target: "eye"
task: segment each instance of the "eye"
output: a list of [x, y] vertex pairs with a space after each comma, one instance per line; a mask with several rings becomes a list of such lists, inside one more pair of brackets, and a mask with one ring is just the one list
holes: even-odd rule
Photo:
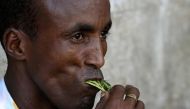
[[108, 31], [102, 31], [101, 33], [101, 37], [103, 40], [107, 39], [108, 34], [109, 35]]
[[74, 33], [71, 38], [72, 38], [72, 41], [77, 43], [80, 42], [81, 42], [85, 40], [85, 37], [83, 33], [79, 32], [75, 33]]

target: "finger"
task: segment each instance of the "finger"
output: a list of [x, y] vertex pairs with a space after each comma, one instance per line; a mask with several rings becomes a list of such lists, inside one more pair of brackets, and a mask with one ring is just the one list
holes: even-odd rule
[[101, 92], [101, 96], [100, 100], [97, 104], [95, 109], [102, 109], [104, 106], [106, 102], [109, 97], [109, 96], [108, 92]]
[[96, 109], [101, 109], [105, 107], [106, 106], [108, 108], [112, 108], [116, 106], [115, 104], [120, 104], [121, 100], [123, 103], [123, 97], [125, 93], [125, 88], [123, 86], [119, 85], [115, 85], [110, 91], [105, 94], [100, 94], [102, 95], [100, 96], [104, 95], [103, 96], [98, 104], [97, 103]]
[[115, 85], [110, 91], [109, 95], [110, 95], [109, 99], [112, 100], [118, 100], [122, 101], [123, 99], [124, 94], [125, 96], [125, 88], [123, 86], [119, 85]]
[[130, 105], [133, 107], [135, 107], [135, 105], [140, 95], [140, 94], [139, 90], [135, 87], [130, 85], [127, 85], [126, 88], [126, 95], [124, 99], [125, 100], [125, 104]]
[[136, 108], [134, 109], [145, 109], [145, 106], [143, 102], [139, 100], [138, 100], [136, 104]]

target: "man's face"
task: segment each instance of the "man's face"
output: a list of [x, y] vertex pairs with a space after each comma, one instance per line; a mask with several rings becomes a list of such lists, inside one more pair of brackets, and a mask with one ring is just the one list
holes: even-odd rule
[[35, 84], [55, 106], [60, 109], [91, 109], [93, 105], [95, 96], [98, 90], [86, 84], [85, 85], [85, 81], [91, 79], [104, 79], [99, 69], [103, 66], [104, 62], [104, 58], [107, 49], [107, 45], [105, 37], [111, 25], [110, 10], [109, 4], [109, 0], [44, 0], [40, 0], [40, 13], [38, 17], [38, 36], [35, 40], [30, 42], [28, 49], [28, 55], [26, 67], [28, 72]]

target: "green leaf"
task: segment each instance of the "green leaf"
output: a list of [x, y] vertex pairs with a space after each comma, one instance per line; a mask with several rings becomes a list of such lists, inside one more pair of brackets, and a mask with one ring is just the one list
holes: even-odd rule
[[110, 90], [111, 89], [111, 85], [107, 82], [104, 80], [102, 80], [101, 83], [105, 90]]
[[107, 82], [104, 80], [99, 81], [101, 80], [89, 80], [84, 83], [86, 83], [97, 88], [102, 91], [107, 91], [111, 89], [111, 85]]

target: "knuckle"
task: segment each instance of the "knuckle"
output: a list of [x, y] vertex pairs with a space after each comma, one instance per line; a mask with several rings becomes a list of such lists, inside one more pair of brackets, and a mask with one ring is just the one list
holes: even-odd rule
[[127, 85], [126, 88], [126, 93], [129, 94], [133, 94], [137, 95], [138, 98], [140, 96], [140, 92], [139, 89], [131, 85]]
[[124, 90], [125, 89], [124, 86], [120, 85], [116, 85], [114, 86], [113, 87], [113, 91], [114, 89], [117, 90]]
[[133, 90], [139, 95], [140, 93], [139, 89], [135, 87], [134, 88]]
[[131, 85], [126, 86], [128, 87], [128, 90], [135, 92], [140, 93], [139, 89]]
[[125, 92], [125, 88], [121, 85], [117, 85], [113, 86], [113, 87], [110, 91], [110, 93], [116, 93], [114, 92], [119, 93], [121, 93], [119, 92], [124, 93]]

